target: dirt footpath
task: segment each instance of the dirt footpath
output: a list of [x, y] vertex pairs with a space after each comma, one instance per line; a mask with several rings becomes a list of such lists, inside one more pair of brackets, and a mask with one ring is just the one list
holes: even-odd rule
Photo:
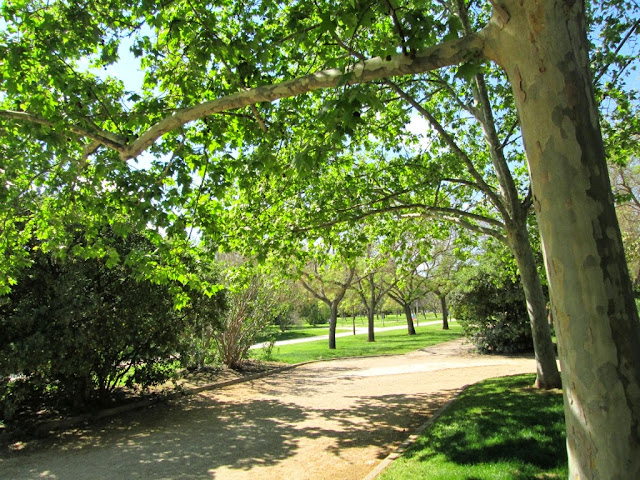
[[464, 385], [495, 376], [535, 372], [533, 358], [472, 355], [461, 339], [443, 344], [404, 355], [313, 363], [267, 377], [202, 393], [174, 402], [128, 413], [85, 429], [71, 430], [46, 441], [31, 444], [21, 450], [4, 450], [0, 456], [0, 479], [215, 479], [219, 480], [254, 479], [284, 480], [362, 479], [436, 410]]

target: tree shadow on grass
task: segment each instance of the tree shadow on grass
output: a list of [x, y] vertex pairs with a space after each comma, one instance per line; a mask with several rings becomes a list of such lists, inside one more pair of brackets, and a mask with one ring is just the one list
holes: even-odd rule
[[[523, 389], [516, 394], [504, 390], [503, 385], [514, 380], [508, 378], [492, 380], [490, 384], [474, 386], [475, 396], [462, 396], [446, 414], [440, 418], [438, 424], [428, 431], [413, 448], [406, 452], [405, 457], [427, 461], [438, 455], [443, 455], [450, 461], [460, 465], [488, 464], [502, 462], [518, 465], [524, 470], [533, 469], [549, 470], [563, 467], [566, 463], [565, 439], [561, 396], [557, 393], [543, 392], [530, 388], [530, 377], [520, 380], [518, 386]], [[528, 474], [522, 473], [518, 478], [529, 478]]]

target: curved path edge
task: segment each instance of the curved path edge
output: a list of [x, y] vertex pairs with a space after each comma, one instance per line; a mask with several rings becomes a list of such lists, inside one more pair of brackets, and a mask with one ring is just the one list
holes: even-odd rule
[[467, 384], [460, 388], [460, 390], [450, 399], [444, 404], [425, 422], [419, 427], [391, 453], [384, 459], [368, 474], [361, 480], [374, 480], [386, 470], [394, 461], [402, 456], [406, 450], [414, 444], [430, 426], [436, 422], [439, 418], [460, 396], [465, 390], [473, 384]]
[[[282, 366], [262, 372], [233, 379], [217, 382], [195, 387], [184, 388], [159, 395], [155, 397], [134, 401], [127, 404], [101, 410], [94, 413], [90, 413], [59, 419], [44, 421], [36, 425], [32, 432], [36, 435], [42, 435], [56, 431], [63, 430], [87, 423], [148, 407], [163, 402], [180, 399], [188, 396], [197, 394], [208, 390], [212, 390], [251, 381], [273, 375], [311, 363], [318, 362], [324, 360], [314, 360], [295, 364]], [[8, 431], [6, 435], [10, 435]]]

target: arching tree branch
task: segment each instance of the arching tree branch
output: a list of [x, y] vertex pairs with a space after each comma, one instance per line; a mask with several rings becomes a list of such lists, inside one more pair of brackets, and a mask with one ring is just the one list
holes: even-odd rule
[[[98, 145], [104, 145], [119, 152], [123, 150], [125, 146], [125, 142], [123, 138], [108, 131], [88, 129], [73, 124], [69, 124], [64, 127], [65, 133], [72, 134], [81, 137], [85, 137], [93, 141], [85, 147], [85, 154], [91, 154]], [[21, 123], [36, 124], [54, 128], [58, 126], [52, 121], [40, 116], [26, 112], [10, 110], [0, 110], [0, 117], [15, 120]]]
[[446, 66], [462, 63], [483, 56], [483, 49], [489, 26], [484, 30], [465, 37], [449, 41], [426, 49], [411, 56], [401, 54], [385, 58], [376, 57], [354, 64], [343, 70], [335, 69], [324, 70], [308, 75], [276, 84], [257, 87], [242, 91], [204, 103], [175, 111], [171, 116], [166, 117], [151, 127], [130, 144], [123, 148], [119, 145], [104, 145], [117, 149], [124, 160], [135, 157], [144, 151], [165, 134], [188, 123], [213, 114], [244, 107], [263, 102], [272, 102], [278, 99], [287, 98], [321, 89], [332, 88], [345, 84], [353, 84], [364, 83], [388, 77], [411, 75], [433, 70]]

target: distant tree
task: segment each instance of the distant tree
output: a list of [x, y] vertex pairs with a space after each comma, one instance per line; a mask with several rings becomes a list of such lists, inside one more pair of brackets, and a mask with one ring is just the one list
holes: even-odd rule
[[330, 308], [324, 302], [320, 301], [314, 296], [310, 295], [310, 300], [304, 306], [302, 310], [303, 315], [309, 325], [314, 326], [328, 324], [330, 316]]
[[336, 341], [335, 337], [337, 324], [338, 308], [345, 295], [347, 290], [354, 280], [355, 267], [346, 265], [332, 267], [328, 265], [320, 265], [316, 262], [310, 262], [301, 273], [300, 281], [304, 288], [313, 296], [327, 305], [330, 311], [329, 322], [329, 349], [336, 349]]
[[[278, 326], [282, 333], [292, 326], [301, 323], [302, 312], [305, 307], [306, 293], [299, 283], [289, 278], [281, 277], [278, 282], [278, 297], [280, 300], [280, 310], [278, 314], [273, 320], [273, 324]], [[276, 274], [274, 269], [274, 276]]]
[[342, 317], [351, 317], [352, 331], [353, 335], [356, 335], [356, 318], [362, 311], [362, 301], [357, 292], [353, 289], [349, 289], [346, 293], [341, 304]]
[[372, 243], [367, 247], [365, 256], [358, 263], [353, 288], [358, 294], [367, 313], [368, 337], [369, 342], [375, 342], [374, 321], [374, 317], [378, 307], [393, 285], [387, 280], [392, 273], [389, 268], [388, 256], [380, 250], [380, 243]]
[[640, 295], [640, 157], [630, 157], [620, 164], [611, 164], [609, 168], [613, 190], [616, 201], [616, 211], [620, 224], [627, 259], [636, 295]]
[[449, 317], [449, 310], [447, 302], [447, 298], [450, 292], [455, 288], [456, 280], [456, 272], [460, 268], [461, 260], [456, 256], [454, 242], [455, 238], [452, 236], [445, 240], [433, 243], [431, 256], [421, 266], [420, 274], [426, 278], [425, 285], [426, 290], [435, 294], [440, 303], [440, 309], [442, 316], [442, 321], [443, 329], [449, 329], [448, 319]]

